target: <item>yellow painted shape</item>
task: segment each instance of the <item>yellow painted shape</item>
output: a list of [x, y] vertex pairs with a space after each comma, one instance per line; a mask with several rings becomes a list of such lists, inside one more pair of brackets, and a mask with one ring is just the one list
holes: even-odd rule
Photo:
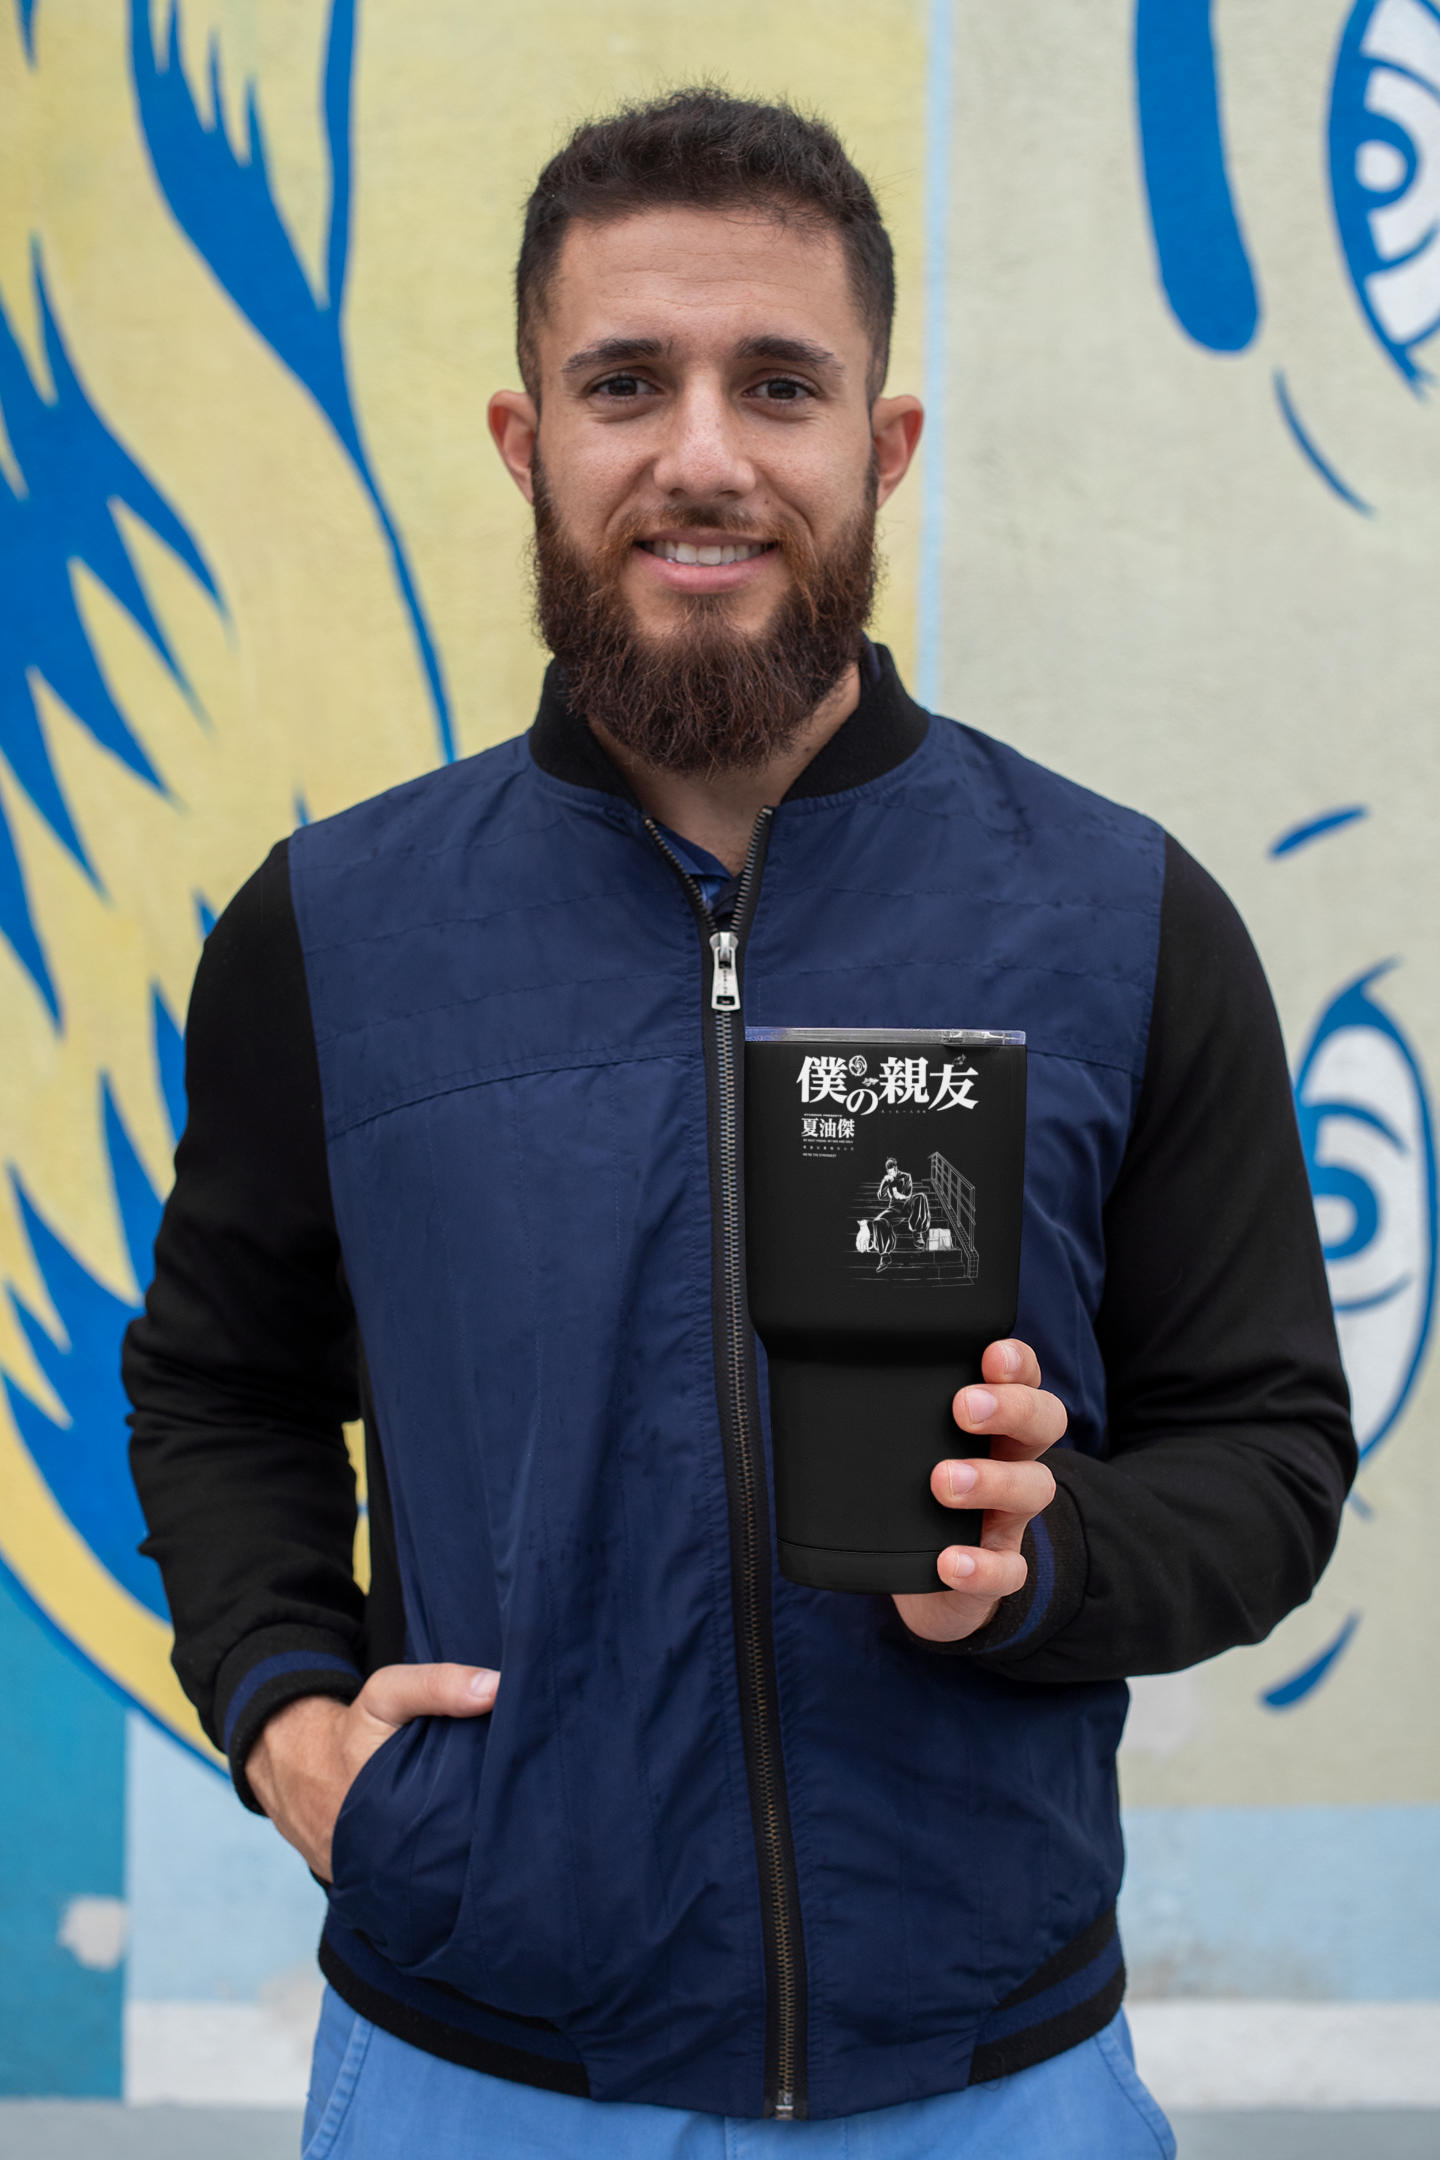
[[357, 1515], [352, 1567], [355, 1580], [362, 1592], [368, 1594], [371, 1576], [370, 1539], [368, 1508], [368, 1484], [363, 1421], [357, 1420], [344, 1425], [343, 1430], [346, 1448], [355, 1478]]
[[[58, 1033], [23, 970], [0, 947], [0, 1135], [42, 1216], [97, 1279], [123, 1298], [137, 1295], [111, 1188], [99, 1105], [102, 1074], [156, 1190], [169, 1186], [171, 1143], [150, 1039], [152, 990], [182, 1019], [199, 947], [196, 895], [218, 911], [304, 806], [317, 817], [407, 778], [437, 761], [435, 721], [374, 505], [316, 402], [239, 313], [162, 200], [136, 123], [122, 0], [46, 0], [35, 10], [36, 66], [25, 61], [13, 8], [0, 7], [0, 296], [42, 397], [54, 396], [38, 330], [31, 243], [38, 246], [61, 333], [89, 400], [193, 535], [224, 594], [219, 608], [163, 542], [119, 508], [121, 538], [193, 699], [114, 598], [80, 565], [71, 572], [80, 617], [110, 691], [163, 781], [157, 792], [97, 745], [48, 683], [33, 678], [36, 711], [98, 884], [56, 842], [0, 760], [0, 789], [66, 1020]], [[583, 112], [706, 76], [764, 95], [791, 94], [833, 119], [878, 188], [897, 248], [902, 283], [891, 387], [917, 385], [921, 347], [924, 0], [888, 0], [853, 16], [804, 0], [782, 15], [749, 0], [712, 19], [643, 0], [622, 20], [556, 0], [520, 12], [435, 0], [423, 8], [360, 11], [347, 352], [366, 449], [407, 544], [452, 693], [461, 750], [474, 750], [528, 726], [543, 659], [531, 633], [523, 563], [529, 517], [488, 446], [482, 408], [491, 389], [515, 380], [511, 281], [522, 199], [557, 140]], [[329, 180], [320, 109], [324, 0], [184, 0], [182, 66], [208, 115], [208, 40], [220, 40], [222, 126], [243, 151], [247, 85], [253, 80], [276, 203], [318, 291]], [[27, 1591], [86, 1656], [178, 1736], [213, 1758], [169, 1666], [169, 1630], [111, 1578], [63, 1515], [0, 1403], [0, 1550]], [[891, 574], [876, 627], [910, 666], [918, 495], [911, 484], [885, 519]], [[52, 1327], [55, 1318], [15, 1208], [0, 1188], [0, 1276]], [[56, 1418], [66, 1415], [0, 1299], [0, 1367]], [[369, 1587], [368, 1521], [356, 1532], [355, 1577]], [[13, 447], [0, 429], [0, 473], [23, 486]], [[364, 1500], [364, 1456], [356, 1428], [346, 1434]], [[153, 0], [157, 44], [168, 30], [170, 0]]]
[[[211, 77], [211, 46], [218, 50], [221, 118], [229, 143], [240, 162], [249, 162], [247, 107], [252, 90], [259, 115], [267, 174], [279, 213], [317, 297], [324, 298], [325, 232], [329, 206], [330, 180], [321, 106], [323, 66], [331, 0], [183, 0], [180, 9], [180, 59], [197, 111], [208, 126], [214, 119]], [[162, 67], [167, 53], [172, 4], [152, 5], [152, 40]]]
[[14, 1427], [7, 1407], [0, 1403], [0, 1555], [26, 1591], [89, 1660], [172, 1733], [215, 1765], [223, 1767], [224, 1759], [207, 1740], [170, 1664], [171, 1630], [112, 1579], [59, 1508]]

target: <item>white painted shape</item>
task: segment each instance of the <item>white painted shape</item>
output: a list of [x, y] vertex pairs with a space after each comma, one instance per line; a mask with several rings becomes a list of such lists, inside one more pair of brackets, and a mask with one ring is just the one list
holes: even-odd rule
[[1336, 1316], [1337, 1337], [1351, 1393], [1352, 1417], [1359, 1446], [1366, 1448], [1384, 1427], [1392, 1411], [1413, 1354], [1417, 1314], [1413, 1293], [1362, 1313], [1341, 1313]]
[[1416, 0], [1383, 0], [1370, 19], [1362, 43], [1362, 52], [1370, 58], [1395, 62], [1440, 89], [1440, 22]]
[[1361, 186], [1375, 193], [1388, 194], [1401, 184], [1407, 170], [1407, 162], [1397, 147], [1389, 141], [1374, 140], [1362, 144], [1356, 154], [1356, 176]]
[[[1390, 1292], [1399, 1280], [1424, 1272], [1428, 1248], [1423, 1147], [1408, 1145], [1399, 1150], [1385, 1134], [1357, 1119], [1337, 1115], [1322, 1120], [1316, 1152], [1321, 1165], [1342, 1165], [1358, 1172], [1373, 1189], [1378, 1204], [1376, 1233], [1367, 1247], [1345, 1258], [1331, 1260], [1328, 1271], [1333, 1295], [1342, 1304]], [[1399, 1056], [1385, 1038], [1376, 1037], [1376, 1056]]]
[[70, 1898], [64, 1909], [56, 1937], [57, 1944], [70, 1952], [84, 1968], [109, 1972], [119, 1965], [125, 1955], [129, 1926], [129, 1910], [124, 1900], [111, 1896], [80, 1895]]
[[[1440, 323], [1440, 239], [1432, 239], [1416, 255], [1391, 269], [1379, 271], [1365, 280], [1367, 298], [1386, 335], [1399, 347], [1406, 348], [1429, 336]], [[1372, 214], [1372, 224], [1387, 211]]]
[[1370, 226], [1381, 259], [1391, 262], [1415, 248], [1432, 235], [1440, 208], [1440, 171], [1437, 167], [1437, 153], [1440, 149], [1440, 104], [1434, 94], [1411, 79], [1387, 69], [1376, 69], [1366, 86], [1366, 109], [1393, 120], [1410, 137], [1418, 160], [1410, 187], [1399, 201], [1370, 213]]
[[1387, 335], [1399, 346], [1408, 346], [1431, 334], [1440, 322], [1440, 156], [1440, 103], [1423, 85], [1383, 67], [1374, 71], [1366, 88], [1366, 108], [1393, 119], [1410, 136], [1417, 162], [1411, 185], [1397, 201], [1369, 213], [1368, 222], [1378, 255], [1395, 267], [1379, 271], [1366, 280], [1367, 299]]
[[1134, 1676], [1129, 1680], [1130, 1704], [1119, 1753], [1168, 1757], [1193, 1738], [1200, 1728], [1202, 1708], [1198, 1677], [1194, 1670], [1168, 1674]]
[[[1183, 2000], [1131, 2002], [1126, 2006], [1141, 2075], [1163, 2107], [1180, 2109], [1440, 2107], [1440, 2003], [1318, 2003]], [[296, 2108], [304, 2103], [320, 1989], [308, 1980], [288, 1997], [263, 2005], [139, 2001], [126, 2006], [125, 2098], [128, 2102]]]
[[1355, 1211], [1352, 1205], [1339, 1196], [1322, 1195], [1313, 1203], [1323, 1245], [1329, 1246], [1341, 1243], [1349, 1236], [1355, 1224]]
[[124, 2097], [131, 2105], [163, 2102], [198, 2105], [296, 2108], [304, 2105], [323, 1985], [308, 1967], [269, 1987], [261, 2003], [137, 2000], [126, 2003], [124, 2017]]
[[1140, 2075], [1162, 2106], [1171, 2109], [1329, 2108], [1440, 2108], [1440, 2002], [1348, 2003], [1174, 2000], [1133, 2002], [1126, 2005]]

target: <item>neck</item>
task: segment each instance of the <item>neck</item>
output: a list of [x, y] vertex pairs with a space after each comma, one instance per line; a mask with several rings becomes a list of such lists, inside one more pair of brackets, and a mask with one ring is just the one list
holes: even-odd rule
[[840, 682], [820, 705], [785, 752], [761, 767], [741, 772], [681, 775], [656, 767], [621, 745], [607, 729], [592, 720], [589, 725], [650, 816], [718, 858], [736, 875], [742, 869], [756, 820], [763, 807], [778, 804], [805, 768], [856, 709], [860, 696], [859, 666], [852, 662]]

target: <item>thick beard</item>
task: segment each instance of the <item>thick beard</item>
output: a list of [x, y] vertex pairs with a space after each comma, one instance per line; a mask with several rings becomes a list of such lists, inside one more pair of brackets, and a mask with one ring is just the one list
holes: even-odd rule
[[[565, 535], [537, 455], [534, 465], [535, 523], [533, 554], [536, 617], [540, 635], [565, 670], [567, 702], [651, 767], [684, 775], [755, 771], [789, 750], [805, 725], [857, 657], [876, 587], [876, 474], [872, 467], [862, 508], [823, 557], [798, 528], [769, 533], [784, 553], [792, 581], [768, 626], [752, 634], [734, 628], [723, 595], [691, 597], [672, 633], [655, 639], [639, 632], [621, 584], [641, 524], [620, 533], [593, 557], [583, 556]], [[667, 518], [671, 527], [751, 538], [755, 524], [718, 505], [701, 505]]]

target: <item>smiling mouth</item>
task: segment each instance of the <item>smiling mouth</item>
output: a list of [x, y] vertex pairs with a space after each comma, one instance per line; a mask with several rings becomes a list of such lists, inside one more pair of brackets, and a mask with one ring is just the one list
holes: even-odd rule
[[773, 550], [775, 542], [744, 544], [700, 545], [665, 540], [637, 543], [642, 549], [664, 560], [684, 565], [715, 567], [749, 560]]

